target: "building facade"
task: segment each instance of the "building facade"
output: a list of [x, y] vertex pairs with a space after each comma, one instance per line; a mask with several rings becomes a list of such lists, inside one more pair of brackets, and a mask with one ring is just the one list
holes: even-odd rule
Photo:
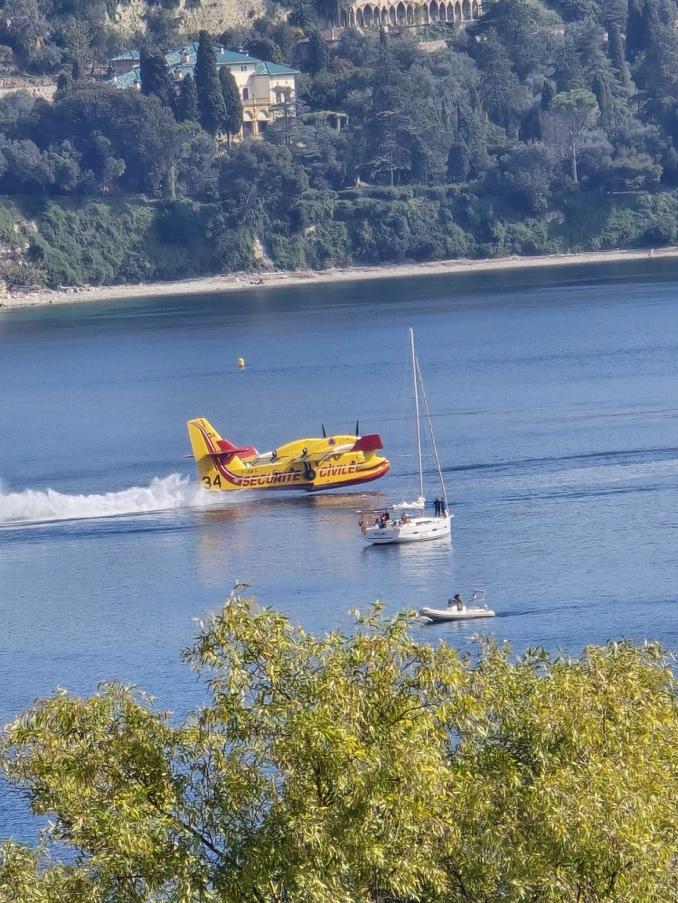
[[362, 0], [339, 0], [339, 21], [341, 26], [350, 28], [367, 29], [394, 27], [422, 26], [438, 23], [458, 23], [476, 19], [481, 15], [482, 9], [481, 0], [414, 0], [375, 0], [369, 3]]
[[[298, 70], [282, 65], [256, 59], [247, 54], [226, 50], [217, 46], [216, 51], [217, 67], [227, 67], [234, 78], [240, 94], [243, 108], [243, 125], [240, 133], [236, 138], [248, 137], [257, 138], [278, 118], [294, 115], [296, 96], [296, 79], [299, 74]], [[110, 61], [114, 74], [112, 81], [117, 87], [141, 89], [138, 51], [130, 51]], [[198, 43], [191, 43], [166, 55], [169, 71], [178, 83], [189, 73], [194, 75]]]

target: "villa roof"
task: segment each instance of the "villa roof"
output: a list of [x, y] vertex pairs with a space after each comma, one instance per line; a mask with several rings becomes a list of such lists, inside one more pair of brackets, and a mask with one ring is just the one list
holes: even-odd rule
[[[275, 76], [287, 76], [299, 74], [299, 70], [283, 65], [257, 59], [246, 53], [233, 51], [217, 47], [215, 53], [218, 66], [225, 66], [229, 67], [239, 65], [252, 66], [256, 74]], [[183, 78], [188, 72], [193, 73], [197, 56], [198, 42], [192, 42], [181, 47], [170, 51], [165, 55], [170, 72], [176, 77]], [[137, 64], [127, 72], [116, 76], [112, 81], [121, 88], [134, 87], [140, 81], [139, 68]], [[138, 63], [140, 58], [139, 50], [129, 50], [114, 58], [111, 62], [132, 60]]]
[[258, 74], [281, 75], [294, 75], [299, 74], [299, 70], [287, 66], [266, 61], [257, 61], [257, 65], [256, 70]]
[[111, 62], [119, 62], [132, 60], [139, 61], [140, 57], [139, 51], [135, 50], [123, 52], [112, 59]]

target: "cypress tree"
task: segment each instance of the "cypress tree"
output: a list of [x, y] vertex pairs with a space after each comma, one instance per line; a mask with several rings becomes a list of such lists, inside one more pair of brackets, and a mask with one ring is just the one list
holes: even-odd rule
[[592, 82], [592, 89], [598, 103], [601, 114], [601, 120], [604, 127], [609, 128], [611, 125], [614, 117], [613, 104], [613, 99], [609, 83], [600, 73], [596, 73], [593, 77]]
[[164, 105], [172, 108], [175, 94], [173, 83], [164, 54], [159, 50], [143, 46], [140, 55], [140, 76], [142, 93], [146, 95], [156, 95]]
[[643, 49], [650, 50], [655, 50], [659, 45], [663, 36], [664, 28], [662, 25], [657, 7], [652, 0], [645, 0], [642, 14], [643, 36]]
[[198, 105], [198, 96], [195, 81], [189, 72], [182, 80], [176, 106], [176, 117], [179, 122], [192, 121], [198, 122], [199, 118]]
[[540, 105], [542, 111], [546, 111], [549, 107], [556, 93], [553, 84], [549, 79], [545, 79], [542, 88]]
[[326, 43], [319, 31], [315, 30], [309, 34], [308, 53], [308, 65], [310, 73], [314, 75], [318, 73], [327, 67], [329, 63], [329, 51]]
[[643, 12], [640, 5], [640, 0], [629, 0], [626, 29], [626, 57], [629, 62], [633, 62], [638, 53], [645, 49], [643, 19]]
[[626, 87], [629, 83], [629, 75], [626, 60], [626, 55], [623, 36], [618, 23], [612, 20], [607, 28], [608, 36], [608, 53], [613, 66], [619, 74], [620, 80]]
[[225, 112], [223, 123], [223, 127], [227, 135], [229, 146], [231, 142], [231, 138], [240, 131], [243, 119], [243, 110], [239, 91], [235, 79], [226, 66], [223, 66], [219, 72], [219, 80], [224, 104]]
[[195, 70], [195, 79], [197, 91], [198, 109], [201, 123], [204, 129], [214, 136], [224, 123], [226, 112], [218, 72], [216, 57], [210, 36], [207, 31], [200, 31]]

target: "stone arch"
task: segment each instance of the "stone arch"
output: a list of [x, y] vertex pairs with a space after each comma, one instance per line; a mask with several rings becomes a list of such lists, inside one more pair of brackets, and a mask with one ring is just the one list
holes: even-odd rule
[[363, 12], [361, 8], [356, 9], [356, 26], [359, 28], [363, 28], [364, 25]]
[[395, 7], [391, 6], [390, 8], [389, 6], [389, 18], [390, 24], [396, 25], [396, 11]]
[[452, 2], [448, 2], [447, 6], [446, 17], [448, 22], [454, 22], [454, 6]]
[[381, 13], [381, 25], [386, 27], [389, 23], [389, 14], [387, 8], [382, 8]]
[[479, 8], [479, 4], [474, 0], [473, 4], [472, 5], [472, 18], [476, 19], [478, 18], [480, 13]]
[[414, 10], [414, 21], [415, 25], [421, 25], [423, 20], [423, 13], [426, 8], [418, 6]]
[[242, 133], [244, 137], [253, 137], [255, 133], [255, 129], [254, 118], [251, 112], [247, 111], [243, 111]]
[[463, 17], [462, 14], [462, 9], [460, 0], [455, 3], [454, 14], [454, 18], [457, 22], [461, 21]]
[[429, 18], [429, 8], [427, 4], [420, 8], [421, 14], [422, 24], [429, 24], [430, 19]]
[[407, 4], [406, 9], [406, 21], [408, 25], [414, 25], [414, 12], [412, 4]]
[[396, 19], [398, 24], [404, 24], [406, 21], [406, 8], [404, 3], [400, 0], [396, 8]]
[[444, 22], [447, 21], [447, 7], [445, 2], [441, 2], [439, 5], [439, 20]]
[[348, 21], [349, 27], [354, 28], [355, 28], [356, 25], [355, 16], [354, 10], [351, 8], [348, 13]]
[[430, 4], [429, 10], [429, 15], [430, 21], [434, 22], [437, 21], [438, 15], [437, 3], [433, 0]]
[[342, 8], [340, 11], [340, 25], [345, 28], [348, 25], [346, 11]]
[[471, 19], [471, 4], [470, 0], [463, 0], [462, 11], [464, 19]]
[[363, 8], [363, 19], [365, 27], [368, 28], [372, 26], [374, 21], [374, 11], [372, 7], [367, 3]]

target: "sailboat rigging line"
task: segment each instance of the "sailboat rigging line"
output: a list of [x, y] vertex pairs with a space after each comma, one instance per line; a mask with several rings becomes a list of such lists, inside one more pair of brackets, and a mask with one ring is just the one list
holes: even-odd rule
[[418, 365], [415, 352], [413, 328], [409, 328], [409, 334], [412, 370], [413, 388], [416, 416], [415, 414], [417, 438], [417, 451], [419, 475], [419, 498], [424, 498], [421, 437], [421, 432], [419, 404], [418, 384], [420, 377], [418, 379]]
[[447, 509], [448, 506], [448, 500], [444, 481], [436, 442], [432, 426], [432, 422], [428, 399], [418, 360], [415, 358], [416, 369], [426, 416], [427, 420], [434, 458], [441, 487], [442, 495]]

